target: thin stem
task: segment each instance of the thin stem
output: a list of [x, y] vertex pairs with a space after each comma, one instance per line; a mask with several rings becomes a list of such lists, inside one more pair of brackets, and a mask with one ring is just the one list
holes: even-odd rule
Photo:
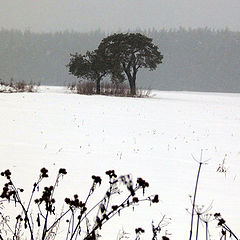
[[52, 227], [54, 227], [56, 223], [62, 219], [71, 209], [70, 208], [56, 220], [46, 231], [46, 232], [50, 231]]
[[44, 240], [47, 232], [47, 224], [49, 212], [47, 209], [47, 211], [44, 224], [42, 236], [42, 240]]
[[[81, 220], [83, 213], [82, 211], [79, 217], [79, 220], [70, 238], [70, 240], [72, 240], [79, 226], [80, 226]], [[94, 182], [92, 186], [93, 187], [91, 187], [87, 197], [85, 201], [85, 207], [89, 198], [93, 192], [94, 186]]]
[[198, 213], [197, 218], [197, 223], [196, 236], [196, 240], [198, 240], [198, 236], [199, 224], [200, 215]]
[[28, 211], [33, 197], [35, 191], [42, 179], [41, 176], [40, 176], [37, 182], [37, 183], [34, 184], [33, 188], [29, 201], [28, 205], [26, 210]]
[[197, 191], [198, 183], [199, 178], [202, 164], [202, 162], [199, 162], [199, 166], [197, 176], [196, 182], [195, 186], [194, 195], [192, 206], [191, 222], [190, 233], [190, 235], [189, 240], [191, 240], [192, 236], [193, 222], [194, 215], [195, 205]]
[[231, 230], [225, 223], [224, 225], [222, 225], [223, 228], [231, 234], [229, 235], [232, 235], [236, 240], [240, 240], [239, 239]]
[[208, 222], [205, 222], [206, 226], [206, 240], [208, 240]]
[[27, 222], [27, 226], [28, 225], [31, 237], [31, 240], [33, 240], [33, 238], [34, 240], [32, 227], [28, 216], [28, 209], [27, 211], [23, 204], [19, 195], [17, 188], [15, 186], [11, 180], [11, 182], [13, 187], [15, 192], [16, 192], [16, 200], [20, 205], [21, 206], [25, 216], [24, 221]]
[[110, 200], [110, 199], [112, 195], [112, 187], [114, 183], [111, 182], [111, 178], [110, 180], [109, 183], [110, 181], [110, 186], [109, 190], [110, 194], [109, 198], [107, 199], [106, 210], [107, 210]]
[[[4, 217], [2, 213], [0, 211], [0, 214], [2, 218], [1, 223], [3, 220], [5, 225], [6, 223], [6, 225], [12, 234], [14, 235], [14, 233], [12, 229], [7, 222], [7, 221]], [[0, 233], [0, 235], [1, 235], [1, 234]], [[1, 238], [0, 237], [0, 239], [1, 239]]]
[[42, 212], [39, 204], [38, 203], [38, 207], [41, 218], [42, 216], [45, 220], [45, 217]]
[[[50, 212], [51, 214], [51, 210], [47, 209], [50, 207], [51, 201], [53, 198], [54, 192], [59, 181], [59, 179], [61, 175], [59, 172], [56, 178], [55, 183], [56, 184], [54, 184], [52, 192], [51, 191], [50, 202], [48, 203], [46, 203], [46, 216], [44, 218], [45, 220], [43, 230], [42, 236], [42, 240], [44, 240], [48, 231], [51, 230], [52, 227], [55, 226], [56, 220], [53, 225], [49, 228], [47, 228], [48, 222], [48, 217]], [[49, 203], [49, 207], [48, 205]]]
[[[70, 226], [71, 226], [72, 218], [73, 218], [73, 212], [72, 213], [70, 220], [69, 220], [69, 223], [68, 223], [68, 230], [67, 230], [66, 240], [68, 239], [68, 235], [70, 234]], [[70, 210], [70, 209], [69, 209]], [[73, 210], [72, 211], [73, 211]]]
[[74, 230], [74, 219], [75, 215], [74, 214], [74, 210], [72, 213], [72, 227], [71, 232], [75, 231]]
[[[17, 225], [18, 225], [18, 220], [16, 221], [16, 224], [15, 224], [14, 236], [13, 237], [14, 240], [17, 235], [16, 235], [16, 232], [17, 232]], [[17, 239], [17, 238], [16, 239]]]

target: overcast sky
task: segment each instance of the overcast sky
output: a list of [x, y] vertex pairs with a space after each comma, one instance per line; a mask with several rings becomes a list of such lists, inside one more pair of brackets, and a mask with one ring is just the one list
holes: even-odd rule
[[36, 32], [51, 31], [74, 30], [84, 32], [99, 29], [109, 32], [120, 30], [134, 29], [139, 28], [143, 29], [154, 28], [158, 30], [164, 28], [177, 28], [181, 26], [186, 28], [190, 27], [192, 28], [207, 27], [217, 29], [221, 29], [228, 28], [235, 31], [240, 31], [240, 0], [0, 0], [0, 28], [11, 29], [31, 30]]

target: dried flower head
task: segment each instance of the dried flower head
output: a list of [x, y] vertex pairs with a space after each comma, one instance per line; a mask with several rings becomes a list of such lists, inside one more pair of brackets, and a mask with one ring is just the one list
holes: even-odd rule
[[85, 212], [85, 203], [84, 203], [78, 199], [78, 195], [76, 194], [75, 193], [74, 198], [72, 201], [70, 198], [65, 198], [65, 203], [69, 205], [69, 207], [71, 207], [80, 208], [82, 212], [84, 210]]
[[47, 178], [48, 176], [47, 172], [48, 174], [48, 170], [46, 168], [42, 168], [40, 171], [42, 179], [43, 178]]
[[218, 226], [223, 226], [221, 225], [225, 224], [225, 220], [222, 218], [220, 218], [218, 224]]
[[158, 203], [159, 201], [159, 196], [157, 195], [156, 194], [152, 200], [152, 203]]
[[93, 175], [92, 178], [93, 179], [95, 184], [97, 184], [101, 185], [102, 179], [98, 176]]
[[108, 175], [111, 179], [112, 177], [117, 178], [117, 175], [116, 175], [114, 170], [108, 170], [107, 172], [106, 170], [106, 175]]
[[139, 201], [140, 200], [136, 197], [133, 198], [133, 203], [138, 203]]
[[168, 237], [164, 236], [162, 236], [162, 240], [170, 240]]
[[1, 172], [1, 176], [5, 176], [6, 178], [10, 180], [11, 176], [10, 178], [11, 174], [11, 173], [9, 169], [8, 169], [3, 172]]
[[[12, 196], [14, 200], [16, 197], [16, 192], [14, 188], [13, 189], [12, 184], [13, 183], [9, 182], [5, 184], [3, 188], [3, 190], [0, 196], [1, 198], [6, 199], [7, 199], [9, 202]], [[11, 175], [7, 175], [7, 179], [8, 177], [9, 176]]]
[[149, 183], [142, 179], [143, 178], [138, 178], [137, 181], [138, 185], [143, 188], [148, 187], [149, 187]]
[[136, 234], [144, 233], [146, 231], [144, 229], [140, 228], [136, 228], [135, 231]]
[[17, 221], [23, 221], [23, 217], [22, 219], [21, 215], [18, 215], [16, 218]]
[[120, 207], [117, 205], [113, 205], [112, 208], [113, 211], [115, 211]]
[[70, 198], [65, 198], [65, 202], [66, 204], [70, 204], [70, 200], [71, 202]]
[[60, 174], [64, 175], [68, 173], [67, 172], [65, 168], [60, 168], [59, 170], [59, 174]]

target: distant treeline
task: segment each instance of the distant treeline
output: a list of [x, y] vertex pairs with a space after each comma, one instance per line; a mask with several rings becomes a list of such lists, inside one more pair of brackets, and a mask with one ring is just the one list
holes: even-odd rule
[[[188, 30], [181, 28], [177, 30], [165, 30], [157, 31], [153, 29], [145, 31], [138, 31], [152, 38], [159, 47], [164, 57], [163, 64], [160, 65], [156, 71], [140, 71], [137, 80], [138, 87], [165, 90], [209, 91], [222, 92], [240, 92], [240, 32], [234, 32], [227, 30], [218, 31], [209, 29], [192, 29]], [[68, 70], [65, 66], [69, 61], [70, 54], [75, 52], [84, 53], [88, 50], [92, 50], [96, 48], [100, 42], [106, 35], [104, 32], [99, 31], [84, 33], [73, 32], [43, 33], [35, 33], [28, 31], [6, 30], [2, 29], [0, 32], [0, 78], [4, 80], [12, 79], [39, 82], [48, 85], [65, 85], [77, 79], [68, 74]]]

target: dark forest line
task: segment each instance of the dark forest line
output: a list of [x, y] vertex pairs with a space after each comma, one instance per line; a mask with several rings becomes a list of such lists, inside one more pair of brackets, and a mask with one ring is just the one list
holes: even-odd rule
[[[152, 38], [159, 47], [161, 52], [164, 56], [163, 64], [159, 65], [158, 70], [150, 72], [146, 70], [139, 72], [137, 81], [138, 87], [142, 87], [163, 90], [207, 91], [220, 92], [240, 92], [240, 33], [227, 30], [218, 31], [206, 28], [204, 29], [187, 29], [181, 28], [177, 30], [161, 30], [159, 31], [152, 29], [144, 31], [138, 30], [140, 32]], [[43, 85], [65, 85], [77, 79], [68, 74], [68, 70], [65, 66], [69, 63], [70, 54], [75, 52], [84, 53], [88, 50], [92, 50], [96, 48], [100, 42], [106, 35], [104, 32], [98, 31], [85, 33], [71, 32], [69, 31], [53, 33], [35, 33], [28, 31], [6, 30], [2, 29], [0, 32], [0, 78], [4, 80], [12, 79], [39, 82]]]

